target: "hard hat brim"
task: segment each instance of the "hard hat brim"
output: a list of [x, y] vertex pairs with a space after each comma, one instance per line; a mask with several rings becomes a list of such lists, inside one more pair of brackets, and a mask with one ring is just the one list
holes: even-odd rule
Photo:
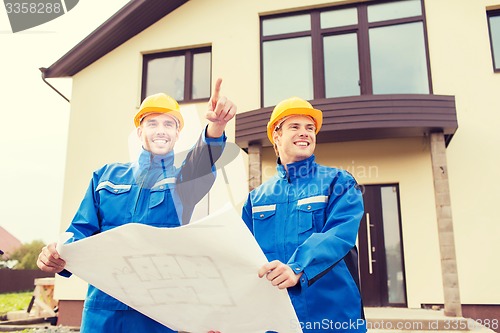
[[289, 108], [280, 114], [279, 118], [272, 122], [274, 123], [268, 122], [267, 127], [267, 134], [270, 141], [274, 146], [273, 134], [274, 130], [277, 123], [283, 118], [288, 116], [303, 115], [312, 117], [316, 125], [316, 129], [315, 133], [317, 134], [322, 126], [323, 119], [322, 115], [322, 111], [317, 109], [311, 108]]
[[180, 112], [176, 110], [166, 109], [168, 108], [152, 107], [145, 107], [147, 108], [143, 108], [140, 112], [138, 112], [134, 118], [134, 122], [136, 127], [139, 127], [142, 119], [147, 115], [149, 114], [160, 113], [168, 114], [174, 117], [178, 120], [179, 124], [179, 131], [183, 128], [184, 124], [184, 121], [182, 116]]

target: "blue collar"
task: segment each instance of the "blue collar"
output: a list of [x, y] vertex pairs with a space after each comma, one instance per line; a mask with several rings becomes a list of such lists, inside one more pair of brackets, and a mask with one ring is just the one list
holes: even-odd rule
[[172, 168], [174, 161], [174, 154], [173, 150], [168, 153], [164, 155], [156, 155], [144, 149], [143, 149], [138, 159], [139, 169], [156, 168], [162, 168], [168, 170]]
[[174, 160], [174, 153], [172, 151], [164, 155], [155, 155], [143, 149], [138, 160], [134, 165], [134, 175], [136, 182], [144, 188], [151, 188], [160, 179], [174, 176], [175, 172], [175, 168], [173, 164]]
[[[287, 171], [282, 163], [281, 165], [281, 161], [278, 157], [277, 165], [277, 169], [278, 173], [281, 178], [287, 178], [292, 181], [293, 179], [307, 177], [314, 169], [316, 164], [315, 161], [315, 157], [313, 153], [309, 158], [293, 163], [287, 164]], [[286, 174], [288, 169], [288, 175]]]

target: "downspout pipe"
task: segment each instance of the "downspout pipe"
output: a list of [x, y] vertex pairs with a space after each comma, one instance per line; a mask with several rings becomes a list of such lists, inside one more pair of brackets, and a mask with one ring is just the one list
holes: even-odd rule
[[42, 72], [42, 80], [50, 87], [56, 92], [69, 103], [70, 103], [70, 100], [59, 91], [46, 80], [45, 73], [47, 69], [47, 68], [42, 67], [38, 69]]

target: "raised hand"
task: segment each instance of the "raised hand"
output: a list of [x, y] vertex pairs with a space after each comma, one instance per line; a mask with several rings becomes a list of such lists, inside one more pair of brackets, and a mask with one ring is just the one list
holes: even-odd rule
[[222, 83], [222, 79], [218, 78], [215, 84], [215, 87], [211, 97], [208, 103], [208, 110], [206, 114], [206, 118], [209, 122], [207, 130], [207, 136], [209, 137], [216, 138], [222, 136], [225, 129], [226, 124], [235, 116], [237, 109], [236, 105], [231, 101], [224, 96], [220, 96], [221, 85]]

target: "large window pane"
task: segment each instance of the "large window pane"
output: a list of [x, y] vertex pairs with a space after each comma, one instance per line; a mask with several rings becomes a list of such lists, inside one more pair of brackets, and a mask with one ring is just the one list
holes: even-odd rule
[[347, 8], [345, 9], [337, 10], [321, 12], [320, 16], [321, 24], [322, 29], [326, 28], [330, 28], [339, 27], [350, 25], [354, 25], [358, 23], [357, 14], [357, 8]]
[[489, 21], [491, 41], [493, 53], [494, 67], [496, 70], [500, 70], [500, 13], [496, 16], [491, 16], [489, 17]]
[[313, 90], [311, 37], [304, 37], [302, 38], [297, 38], [273, 41], [263, 43], [263, 58], [264, 86], [264, 106], [271, 106], [276, 104], [282, 100], [291, 96], [297, 96], [310, 101], [313, 97]]
[[192, 95], [192, 99], [210, 98], [210, 89], [211, 85], [210, 81], [211, 77], [211, 55], [210, 51], [205, 53], [198, 53], [193, 56], [193, 76]]
[[423, 24], [420, 22], [415, 23], [369, 29], [370, 47], [370, 55], [372, 72], [373, 90], [373, 94], [391, 94], [404, 93], [429, 94], [429, 88], [428, 77], [423, 29]]
[[406, 0], [404, 1], [391, 2], [385, 3], [372, 5], [368, 6], [368, 22], [375, 22], [402, 18], [407, 17], [418, 16], [422, 14], [421, 9], [421, 0]]
[[[423, 0], [354, 1], [344, 5], [313, 9], [292, 13], [286, 17], [282, 14], [261, 18], [262, 94], [263, 107], [272, 105], [282, 97], [288, 97], [291, 93], [306, 98], [332, 98], [365, 94], [430, 94], [430, 88], [423, 8]], [[497, 11], [489, 11], [488, 17], [496, 20]], [[492, 24], [492, 30], [499, 28], [495, 20]], [[500, 49], [495, 55], [500, 59]], [[366, 15], [361, 14], [366, 10]]]
[[170, 57], [154, 59], [148, 61], [147, 72], [146, 92], [146, 96], [153, 94], [162, 92], [167, 94], [180, 101], [184, 100], [184, 82], [185, 60], [184, 56], [176, 56], [174, 57]]
[[325, 78], [326, 98], [332, 97], [351, 96], [360, 95], [359, 78], [358, 49], [357, 44], [357, 35], [353, 33], [349, 34], [325, 37], [324, 40]]
[[193, 100], [209, 99], [210, 95], [211, 79], [211, 51], [210, 47], [205, 47], [196, 49], [187, 49], [183, 51], [164, 52], [152, 54], [147, 54], [143, 56], [143, 76], [141, 96], [142, 99], [149, 95], [161, 92], [168, 94], [180, 102], [189, 102]]
[[383, 223], [385, 250], [386, 254], [387, 274], [388, 298], [389, 303], [396, 304], [401, 304], [405, 303], [405, 290], [403, 268], [402, 261], [403, 263], [402, 249], [400, 233], [399, 213], [397, 192], [396, 187], [390, 186], [381, 187], [381, 191]]
[[262, 32], [263, 36], [267, 36], [288, 33], [307, 31], [311, 29], [311, 22], [309, 13], [302, 15], [298, 15], [287, 17], [282, 17], [270, 19], [267, 19], [262, 22]]

